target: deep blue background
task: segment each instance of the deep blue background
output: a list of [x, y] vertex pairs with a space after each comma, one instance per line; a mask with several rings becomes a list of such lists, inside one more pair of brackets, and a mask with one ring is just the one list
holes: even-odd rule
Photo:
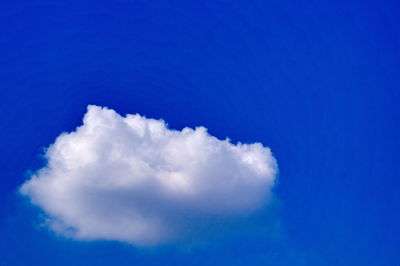
[[[296, 265], [400, 265], [400, 164], [399, 160], [400, 46], [400, 6], [394, 1], [249, 1], [99, 1], [28, 0], [24, 1], [1, 1], [0, 6], [0, 186], [0, 265]], [[261, 234], [237, 236], [198, 246], [158, 248], [142, 250], [124, 244], [103, 242], [85, 243], [58, 238], [39, 226], [38, 211], [17, 195], [16, 188], [28, 178], [27, 172], [43, 165], [39, 155], [63, 131], [70, 131], [79, 125], [87, 104], [106, 105], [122, 114], [139, 112], [149, 117], [163, 118], [174, 128], [203, 125], [215, 136], [248, 142], [259, 141], [272, 148], [280, 167], [279, 185], [276, 190], [280, 203], [279, 219], [282, 235], [273, 240]]]

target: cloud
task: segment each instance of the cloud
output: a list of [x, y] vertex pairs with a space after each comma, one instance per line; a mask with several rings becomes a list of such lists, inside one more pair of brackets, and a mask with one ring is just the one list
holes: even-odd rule
[[[228, 140], [220, 140], [208, 134], [205, 127], [185, 128], [180, 131], [169, 129], [163, 120], [148, 119], [137, 114], [121, 116], [111, 109], [90, 105], [83, 119], [83, 125], [69, 133], [62, 133], [46, 151], [47, 165], [38, 171], [19, 188], [22, 194], [28, 196], [33, 204], [38, 206], [48, 215], [47, 224], [56, 233], [72, 238], [83, 240], [114, 240], [139, 245], [153, 245], [172, 242], [193, 235], [220, 221], [246, 216], [269, 202], [277, 171], [277, 164], [269, 149], [260, 143], [248, 144], [239, 143], [235, 145]], [[223, 228], [223, 222], [216, 226]]]

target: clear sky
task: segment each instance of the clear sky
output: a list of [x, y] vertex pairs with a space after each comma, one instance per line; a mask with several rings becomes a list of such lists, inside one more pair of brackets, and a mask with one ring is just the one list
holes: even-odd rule
[[[400, 166], [399, 157], [400, 19], [397, 1], [205, 1], [71, 1], [0, 1], [0, 170], [0, 265], [299, 265], [363, 265], [389, 266], [400, 265]], [[165, 120], [172, 129], [203, 126], [216, 138], [247, 143], [260, 142], [271, 149], [279, 165], [279, 174], [273, 191], [274, 199], [249, 218], [224, 225], [223, 218], [217, 228], [226, 228], [227, 234], [211, 229], [177, 243], [141, 247], [116, 241], [82, 241], [57, 235], [44, 224], [46, 214], [18, 192], [19, 187], [31, 178], [31, 173], [45, 166], [44, 151], [63, 132], [69, 132], [80, 126], [88, 104], [109, 107], [122, 115], [139, 113], [147, 117]], [[195, 222], [213, 227], [206, 217], [200, 215]]]

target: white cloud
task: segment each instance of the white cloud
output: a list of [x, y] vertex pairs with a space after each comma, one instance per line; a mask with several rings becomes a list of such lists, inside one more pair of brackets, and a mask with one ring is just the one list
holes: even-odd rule
[[74, 239], [89, 240], [115, 240], [140, 245], [152, 245], [169, 242], [188, 237], [194, 232], [222, 219], [239, 217], [249, 214], [269, 201], [277, 170], [276, 162], [269, 149], [259, 143], [234, 145], [227, 140], [220, 140], [208, 134], [205, 127], [185, 128], [180, 131], [169, 129], [163, 120], [148, 119], [137, 114], [123, 117], [111, 109], [90, 105], [83, 119], [83, 125], [72, 132], [61, 134], [47, 150], [45, 155], [48, 161], [47, 166], [39, 170], [20, 188], [20, 192], [30, 198], [32, 203], [42, 208], [48, 216], [48, 226], [57, 233]]

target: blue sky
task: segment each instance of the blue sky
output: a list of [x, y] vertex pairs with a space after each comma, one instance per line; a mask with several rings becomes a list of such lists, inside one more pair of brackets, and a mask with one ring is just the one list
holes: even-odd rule
[[[400, 61], [399, 5], [394, 1], [323, 1], [204, 1], [115, 1], [4, 1], [0, 3], [0, 113], [1, 176], [0, 195], [0, 265], [166, 265], [255, 265], [398, 265], [400, 261], [399, 164], [398, 160]], [[165, 119], [171, 128], [206, 126], [212, 136], [250, 143], [260, 142], [270, 147], [279, 165], [279, 180], [275, 190], [277, 201], [272, 209], [265, 208], [259, 214], [235, 227], [235, 234], [224, 236], [215, 235], [195, 245], [196, 239], [175, 245], [140, 248], [112, 241], [77, 241], [58, 236], [40, 225], [43, 213], [18, 193], [18, 188], [31, 177], [28, 173], [44, 166], [43, 151], [61, 132], [73, 130], [80, 125], [88, 104], [107, 106], [121, 114], [138, 113], [151, 117]]]

